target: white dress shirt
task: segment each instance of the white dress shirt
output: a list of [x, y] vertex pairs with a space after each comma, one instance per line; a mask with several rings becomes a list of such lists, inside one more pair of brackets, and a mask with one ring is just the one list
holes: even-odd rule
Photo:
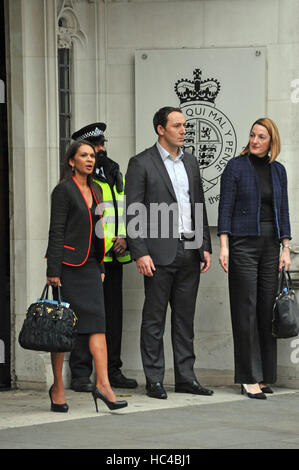
[[175, 159], [163, 148], [159, 142], [156, 143], [157, 147], [172, 183], [175, 193], [178, 205], [178, 210], [179, 218], [178, 223], [179, 233], [188, 234], [195, 234], [192, 230], [191, 204], [190, 199], [189, 182], [187, 173], [183, 161], [184, 154], [181, 148], [179, 148], [179, 153]]

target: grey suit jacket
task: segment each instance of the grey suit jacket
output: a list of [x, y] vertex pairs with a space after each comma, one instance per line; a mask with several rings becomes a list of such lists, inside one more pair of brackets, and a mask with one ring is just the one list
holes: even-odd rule
[[[132, 258], [136, 260], [141, 256], [148, 255], [152, 257], [154, 264], [161, 265], [169, 265], [174, 259], [177, 252], [178, 235], [177, 230], [177, 201], [174, 189], [165, 166], [156, 145], [155, 145], [130, 159], [126, 176], [126, 210], [127, 238]], [[201, 260], [204, 261], [203, 250], [212, 252], [210, 236], [200, 174], [197, 161], [193, 155], [185, 152], [183, 160], [188, 176], [192, 217], [193, 225], [195, 221], [195, 203], [203, 203], [203, 226], [203, 243], [199, 250]], [[157, 208], [162, 203], [174, 209], [170, 214], [169, 222], [164, 215], [157, 218]], [[142, 214], [134, 213], [134, 203], [142, 203], [144, 209]], [[168, 229], [165, 233], [165, 223]]]

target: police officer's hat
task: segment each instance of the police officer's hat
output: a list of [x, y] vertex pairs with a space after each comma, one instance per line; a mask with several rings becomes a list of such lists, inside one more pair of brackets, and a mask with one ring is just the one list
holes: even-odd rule
[[106, 124], [101, 122], [96, 123], [90, 124], [73, 133], [71, 137], [73, 138], [71, 139], [78, 141], [85, 140], [91, 143], [95, 143], [99, 141], [105, 142], [108, 139], [105, 139], [104, 132], [106, 129]]

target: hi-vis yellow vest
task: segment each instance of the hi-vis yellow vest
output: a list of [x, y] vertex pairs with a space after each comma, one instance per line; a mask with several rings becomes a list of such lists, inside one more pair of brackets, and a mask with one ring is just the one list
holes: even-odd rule
[[[99, 180], [94, 177], [94, 181], [101, 186], [103, 197], [103, 222], [105, 238], [105, 246], [106, 254], [103, 262], [113, 262], [112, 248], [114, 243], [112, 239], [116, 236], [126, 238], [126, 232], [123, 215], [124, 209], [124, 191], [118, 193], [116, 189], [116, 185], [113, 186], [113, 194], [108, 183]], [[116, 257], [117, 261], [121, 263], [127, 263], [131, 261], [131, 257], [129, 251], [125, 251], [123, 255]], [[115, 209], [115, 203], [117, 207], [117, 212]]]

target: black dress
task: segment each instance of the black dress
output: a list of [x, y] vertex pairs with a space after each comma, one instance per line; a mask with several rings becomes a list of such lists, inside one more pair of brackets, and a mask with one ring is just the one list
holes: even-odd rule
[[106, 333], [105, 322], [105, 313], [103, 287], [101, 277], [101, 273], [100, 264], [95, 256], [95, 245], [96, 241], [95, 228], [96, 217], [95, 214], [96, 204], [93, 198], [93, 202], [91, 210], [93, 226], [92, 232], [91, 245], [88, 260], [81, 266], [75, 267], [64, 264], [62, 266], [61, 285], [62, 283], [62, 295], [63, 301], [68, 302], [78, 318], [78, 334]]

